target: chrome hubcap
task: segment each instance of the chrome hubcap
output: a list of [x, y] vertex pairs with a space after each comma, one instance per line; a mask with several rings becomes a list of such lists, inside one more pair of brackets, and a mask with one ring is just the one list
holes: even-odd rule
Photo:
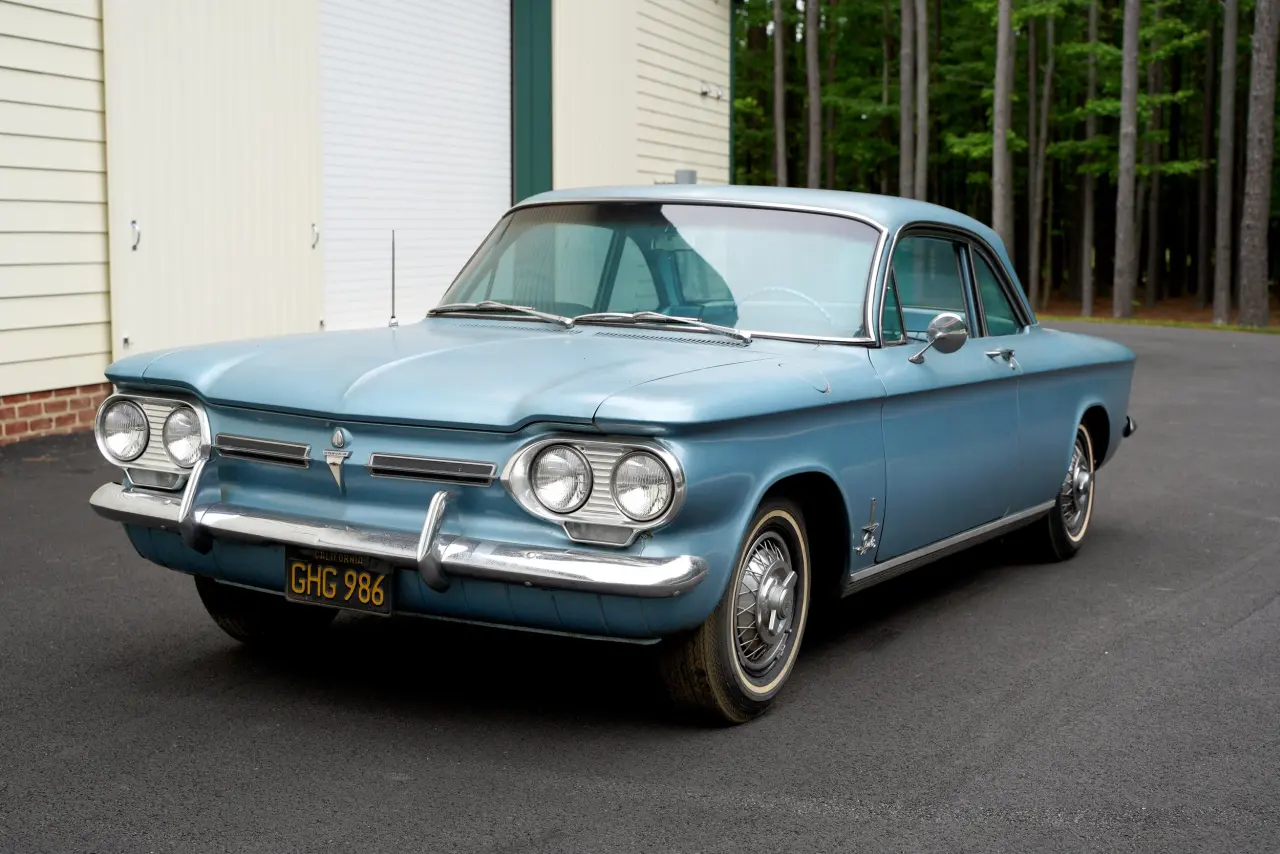
[[1092, 480], [1092, 461], [1082, 438], [1077, 437], [1068, 471], [1061, 490], [1063, 519], [1065, 526], [1072, 537], [1079, 537], [1086, 523], [1091, 500]]
[[797, 574], [792, 568], [790, 553], [785, 541], [777, 533], [769, 532], [758, 537], [748, 551], [736, 592], [735, 627], [736, 650], [740, 663], [750, 672], [763, 672], [776, 661], [785, 649], [793, 628], [795, 612]]

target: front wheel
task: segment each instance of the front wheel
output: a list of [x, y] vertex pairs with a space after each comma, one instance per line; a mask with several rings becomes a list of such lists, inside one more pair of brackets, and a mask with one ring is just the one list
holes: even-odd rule
[[759, 715], [771, 704], [793, 669], [809, 612], [811, 569], [807, 536], [801, 511], [793, 502], [779, 499], [765, 501], [756, 511], [740, 549], [735, 569], [717, 608], [700, 627], [684, 637], [672, 640], [663, 663], [663, 678], [674, 701], [722, 724], [741, 724]]
[[1081, 423], [1077, 428], [1069, 466], [1055, 503], [1045, 520], [1031, 529], [1037, 550], [1050, 561], [1062, 561], [1071, 558], [1079, 551], [1089, 527], [1094, 499], [1095, 485], [1095, 457], [1091, 434], [1085, 424]]
[[313, 606], [286, 601], [283, 596], [224, 584], [207, 577], [195, 576], [195, 583], [198, 594], [207, 611], [220, 628], [237, 641], [254, 646], [278, 646], [293, 643], [313, 637], [327, 628], [336, 616], [336, 610], [319, 606]]

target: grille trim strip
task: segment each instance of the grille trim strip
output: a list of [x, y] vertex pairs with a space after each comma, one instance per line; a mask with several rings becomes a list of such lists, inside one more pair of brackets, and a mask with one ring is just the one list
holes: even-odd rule
[[496, 477], [497, 467], [492, 463], [380, 453], [372, 453], [366, 467], [372, 476], [480, 486], [490, 486]]
[[213, 446], [220, 456], [299, 468], [307, 468], [310, 464], [310, 445], [219, 433], [215, 438]]

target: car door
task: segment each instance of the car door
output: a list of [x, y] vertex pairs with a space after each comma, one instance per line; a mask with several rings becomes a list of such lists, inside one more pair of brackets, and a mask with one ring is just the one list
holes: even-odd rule
[[1078, 415], [1077, 397], [1067, 392], [1075, 381], [1072, 372], [1060, 370], [1061, 364], [1054, 356], [1053, 334], [1032, 325], [1032, 317], [1015, 282], [996, 255], [982, 242], [974, 240], [967, 246], [972, 277], [979, 300], [985, 352], [998, 354], [996, 358], [1009, 361], [1018, 374], [1018, 401], [1020, 434], [1017, 484], [1011, 496], [1010, 513], [1028, 510], [1055, 496], [1065, 471], [1075, 431], [1075, 419]]
[[[871, 359], [887, 392], [882, 414], [886, 460], [886, 508], [876, 560], [884, 561], [1001, 518], [1009, 508], [1018, 451], [1018, 371], [1015, 361], [987, 355], [964, 242], [946, 233], [912, 232], [898, 238], [890, 262], [882, 322], [882, 347], [871, 350]], [[926, 346], [928, 322], [944, 310], [962, 316], [971, 339], [952, 354], [929, 349], [918, 364], [910, 360]]]

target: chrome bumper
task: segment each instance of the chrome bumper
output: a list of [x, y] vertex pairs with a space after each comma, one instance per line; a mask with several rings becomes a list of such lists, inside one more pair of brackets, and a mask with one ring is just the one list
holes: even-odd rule
[[261, 544], [281, 544], [351, 553], [382, 559], [393, 565], [415, 569], [429, 586], [440, 592], [449, 588], [452, 575], [537, 587], [649, 598], [676, 597], [700, 583], [707, 573], [707, 561], [694, 555], [659, 558], [525, 546], [440, 534], [448, 499], [446, 491], [435, 494], [419, 534], [368, 527], [353, 527], [315, 519], [285, 515], [223, 503], [194, 505], [194, 492], [202, 466], [197, 466], [183, 495], [168, 495], [109, 483], [97, 489], [89, 501], [96, 512], [109, 520], [180, 533], [188, 546], [207, 553], [214, 538]]

